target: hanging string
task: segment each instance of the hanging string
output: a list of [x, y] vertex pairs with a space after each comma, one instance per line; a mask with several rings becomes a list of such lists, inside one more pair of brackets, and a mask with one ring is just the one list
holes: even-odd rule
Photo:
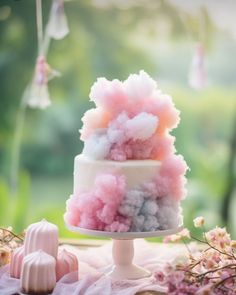
[[43, 54], [43, 30], [42, 13], [42, 0], [36, 0], [36, 23], [37, 29], [38, 47], [38, 54], [41, 55]]

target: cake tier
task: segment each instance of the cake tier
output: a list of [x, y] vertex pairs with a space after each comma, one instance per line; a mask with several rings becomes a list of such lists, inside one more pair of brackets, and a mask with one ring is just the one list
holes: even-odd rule
[[72, 196], [67, 202], [67, 208], [65, 216], [66, 224], [89, 229], [109, 231], [151, 231], [176, 228], [182, 222], [180, 206], [179, 200], [174, 197], [174, 192], [173, 188], [176, 189], [176, 177], [166, 174], [165, 163], [153, 160], [134, 160], [121, 162], [105, 160], [93, 160], [83, 155], [79, 155], [75, 157], [74, 178], [74, 191]]
[[118, 173], [124, 175], [126, 179], [126, 184], [128, 189], [131, 189], [140, 185], [141, 184], [152, 180], [152, 179], [158, 172], [160, 168], [161, 164], [159, 161], [153, 160], [131, 160], [120, 162], [116, 161], [104, 160], [94, 160], [87, 157], [82, 154], [75, 156], [74, 167], [74, 195], [77, 195], [82, 192], [90, 189], [94, 186], [95, 180], [98, 175], [102, 173]]

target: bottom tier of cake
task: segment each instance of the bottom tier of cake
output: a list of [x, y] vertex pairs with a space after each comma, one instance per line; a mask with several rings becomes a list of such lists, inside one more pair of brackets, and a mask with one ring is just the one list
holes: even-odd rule
[[185, 193], [183, 172], [187, 167], [182, 157], [174, 155], [161, 163], [154, 160], [135, 160], [120, 162], [103, 160], [103, 161], [92, 160], [82, 155], [75, 157], [74, 176], [74, 192], [67, 202], [67, 208], [64, 216], [66, 224], [70, 226], [75, 226], [88, 229], [115, 232], [145, 232], [177, 228], [182, 222], [182, 218], [180, 202]]

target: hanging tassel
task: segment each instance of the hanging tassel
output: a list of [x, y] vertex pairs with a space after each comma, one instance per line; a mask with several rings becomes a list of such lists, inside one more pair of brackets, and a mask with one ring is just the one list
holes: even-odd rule
[[44, 109], [49, 106], [51, 102], [48, 90], [48, 78], [50, 74], [52, 71], [49, 66], [46, 62], [44, 56], [39, 56], [36, 63], [35, 72], [33, 80], [28, 90], [27, 97], [28, 97], [27, 102], [28, 105], [33, 108], [37, 108]]
[[204, 49], [202, 44], [198, 44], [196, 47], [192, 62], [190, 70], [189, 79], [189, 84], [193, 89], [200, 90], [206, 87], [207, 83], [207, 79], [206, 74], [204, 62]]
[[52, 6], [50, 14], [49, 21], [47, 27], [47, 33], [50, 37], [58, 40], [64, 38], [69, 32], [68, 24], [66, 16], [64, 10], [64, 0], [53, 0]]

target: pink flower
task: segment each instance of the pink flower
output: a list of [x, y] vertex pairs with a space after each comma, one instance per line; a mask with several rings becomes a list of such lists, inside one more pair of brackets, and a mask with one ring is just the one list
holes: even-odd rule
[[226, 250], [230, 248], [231, 246], [231, 241], [230, 236], [227, 232], [225, 228], [216, 227], [215, 229], [211, 230], [205, 234], [206, 239], [214, 246], [222, 250]]
[[154, 272], [154, 276], [155, 280], [159, 283], [164, 283], [165, 281], [165, 274], [163, 273], [164, 272], [159, 270]]
[[200, 216], [198, 217], [197, 217], [193, 220], [194, 224], [194, 225], [196, 228], [201, 227], [204, 225], [205, 221], [204, 217]]

